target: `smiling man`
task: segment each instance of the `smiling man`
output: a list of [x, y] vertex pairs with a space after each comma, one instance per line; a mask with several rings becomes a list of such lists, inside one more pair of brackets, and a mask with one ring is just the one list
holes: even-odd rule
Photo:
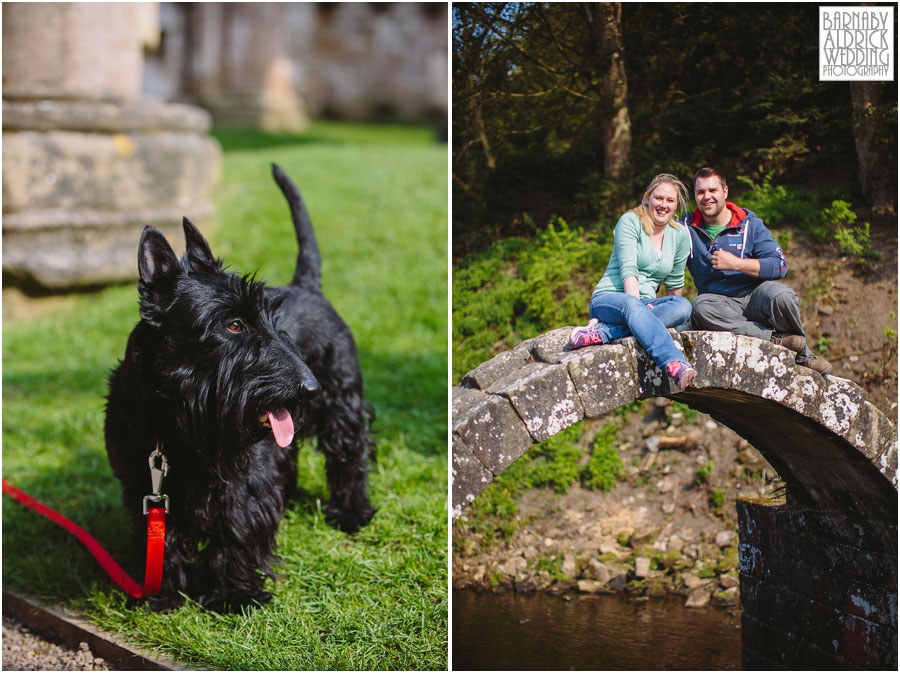
[[693, 185], [697, 211], [682, 218], [690, 233], [692, 249], [687, 264], [698, 291], [692, 307], [691, 322], [695, 329], [731, 332], [771, 341], [795, 352], [797, 364], [811, 368], [824, 375], [833, 369], [828, 361], [815, 355], [807, 346], [796, 291], [780, 281], [787, 273], [787, 264], [782, 250], [760, 218], [752, 212], [727, 201], [728, 189], [724, 176], [714, 168], [706, 167], [696, 172]]

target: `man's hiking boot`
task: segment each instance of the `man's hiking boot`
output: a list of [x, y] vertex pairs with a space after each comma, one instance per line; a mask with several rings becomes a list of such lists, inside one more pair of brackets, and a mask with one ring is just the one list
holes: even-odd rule
[[783, 347], [796, 353], [799, 353], [805, 345], [805, 338], [798, 335], [779, 333], [773, 332], [770, 341], [775, 344]]
[[832, 371], [833, 367], [829, 361], [812, 353], [812, 355], [807, 359], [802, 361], [798, 360], [797, 363], [798, 365], [810, 368], [824, 376], [826, 374]]

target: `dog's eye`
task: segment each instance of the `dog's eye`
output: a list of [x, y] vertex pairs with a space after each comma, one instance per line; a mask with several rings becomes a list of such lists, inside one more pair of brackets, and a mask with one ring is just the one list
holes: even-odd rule
[[226, 325], [226, 329], [233, 333], [239, 333], [243, 332], [247, 329], [244, 324], [241, 320], [233, 320]]

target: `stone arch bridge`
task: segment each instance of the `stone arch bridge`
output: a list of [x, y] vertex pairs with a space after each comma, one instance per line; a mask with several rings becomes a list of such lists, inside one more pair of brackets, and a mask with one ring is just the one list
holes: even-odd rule
[[561, 328], [528, 341], [489, 360], [467, 374], [453, 392], [452, 511], [455, 520], [488, 483], [532, 447], [584, 418], [596, 417], [633, 401], [665, 395], [706, 413], [742, 436], [763, 454], [787, 485], [785, 504], [738, 501], [744, 662], [745, 668], [897, 668], [897, 432], [892, 422], [866, 399], [865, 391], [852, 382], [795, 365], [793, 352], [762, 340], [723, 332], [669, 331], [698, 373], [692, 387], [680, 392], [632, 338], [570, 352], [566, 345], [570, 328]]

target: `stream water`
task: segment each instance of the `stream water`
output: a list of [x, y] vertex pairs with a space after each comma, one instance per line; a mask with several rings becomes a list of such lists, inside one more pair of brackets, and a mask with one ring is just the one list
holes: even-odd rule
[[641, 601], [626, 600], [617, 595], [594, 595], [572, 596], [570, 601], [557, 596], [508, 592], [496, 594], [456, 589], [453, 594], [452, 670], [739, 670], [741, 666], [740, 611], [715, 608], [684, 608], [682, 597], [664, 597]]

